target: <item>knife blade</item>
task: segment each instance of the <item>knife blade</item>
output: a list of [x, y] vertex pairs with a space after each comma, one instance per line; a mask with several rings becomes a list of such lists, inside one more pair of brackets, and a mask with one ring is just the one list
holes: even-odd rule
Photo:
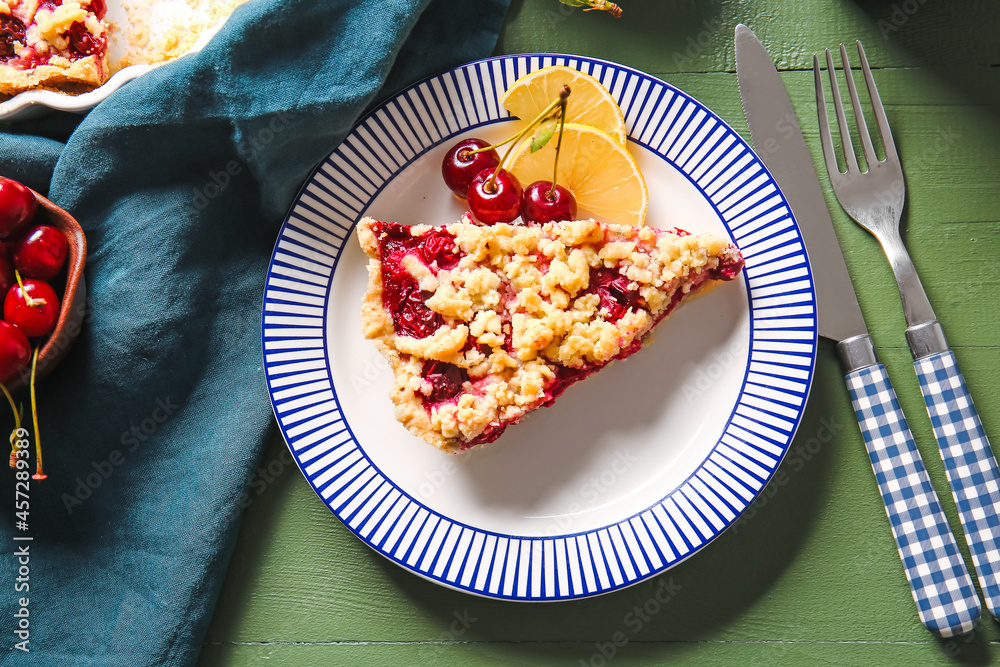
[[798, 225], [809, 258], [815, 286], [819, 334], [837, 342], [851, 398], [920, 619], [927, 628], [946, 638], [972, 630], [981, 618], [981, 607], [972, 581], [885, 370], [877, 360], [810, 153], [789, 96], [768, 52], [750, 29], [740, 23], [734, 32], [738, 86], [754, 148], [776, 181]]
[[[839, 342], [854, 336], [868, 333], [842, 253], [838, 252], [815, 252], [819, 248], [840, 248], [815, 168], [789, 97], [769, 55], [750, 29], [741, 24], [736, 30], [737, 78], [754, 148], [778, 183], [796, 218], [801, 219], [800, 228], [812, 264], [819, 313], [818, 326], [820, 335]], [[806, 219], [816, 224], [805, 224]]]

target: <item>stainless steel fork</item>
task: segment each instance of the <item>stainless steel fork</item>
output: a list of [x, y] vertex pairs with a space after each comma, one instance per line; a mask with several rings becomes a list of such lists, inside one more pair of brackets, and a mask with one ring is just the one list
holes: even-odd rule
[[886, 157], [879, 161], [867, 127], [844, 44], [839, 45], [844, 75], [867, 169], [862, 171], [856, 156], [837, 81], [835, 65], [829, 48], [825, 53], [834, 107], [847, 171], [839, 169], [826, 108], [819, 58], [814, 55], [814, 73], [821, 142], [829, 176], [838, 201], [849, 215], [878, 239], [894, 271], [907, 325], [906, 338], [914, 360], [914, 365], [987, 607], [996, 619], [1000, 613], [1000, 471], [964, 380], [900, 236], [899, 227], [905, 196], [903, 173], [886, 115], [860, 40], [857, 44], [862, 69]]

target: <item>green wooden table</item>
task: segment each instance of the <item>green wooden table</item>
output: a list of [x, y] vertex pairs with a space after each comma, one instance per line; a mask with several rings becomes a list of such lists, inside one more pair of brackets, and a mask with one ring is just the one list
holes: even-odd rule
[[[823, 340], [808, 408], [791, 450], [772, 482], [739, 522], [699, 554], [657, 578], [613, 594], [569, 603], [525, 604], [487, 600], [448, 590], [409, 574], [370, 550], [339, 523], [301, 477], [278, 434], [263, 455], [225, 584], [203, 646], [200, 665], [509, 664], [875, 664], [983, 664], [1000, 661], [1000, 626], [987, 615], [973, 635], [953, 640], [939, 640], [920, 626], [831, 343]], [[734, 26], [741, 21], [755, 30], [779, 66], [818, 165], [821, 161], [812, 84], [812, 53], [859, 37], [864, 42], [907, 175], [906, 242], [962, 367], [988, 433], [1000, 446], [1000, 192], [1000, 5], [991, 1], [877, 0], [623, 1], [623, 19], [571, 9], [554, 0], [514, 0], [496, 53], [556, 51], [606, 58], [656, 75], [695, 96], [748, 138], [737, 89], [732, 41]], [[902, 310], [888, 266], [874, 240], [847, 218], [824, 183], [831, 210], [872, 336], [887, 367], [953, 527], [959, 524], [904, 340]]]

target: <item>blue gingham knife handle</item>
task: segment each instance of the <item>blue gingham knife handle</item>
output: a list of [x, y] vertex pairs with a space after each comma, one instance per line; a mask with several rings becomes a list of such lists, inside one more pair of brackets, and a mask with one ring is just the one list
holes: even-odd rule
[[877, 364], [850, 373], [846, 377], [853, 404], [911, 590], [921, 621], [927, 628], [944, 638], [971, 631], [979, 621], [981, 608], [972, 580], [961, 555], [883, 365]]
[[995, 618], [1000, 612], [1000, 471], [975, 407], [951, 350], [917, 360], [914, 364], [948, 478], [987, 607]]

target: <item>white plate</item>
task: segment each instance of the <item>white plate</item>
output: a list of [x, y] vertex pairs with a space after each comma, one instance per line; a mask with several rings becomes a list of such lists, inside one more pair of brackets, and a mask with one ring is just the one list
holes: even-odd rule
[[[112, 66], [123, 58], [129, 49], [130, 40], [140, 35], [143, 41], [156, 41], [164, 30], [182, 21], [196, 27], [204, 24], [208, 14], [200, 0], [158, 0], [147, 2], [143, 8], [145, 25], [133, 25], [124, 5], [137, 6], [142, 0], [108, 0], [105, 20], [118, 27], [112, 33], [108, 48], [109, 60]], [[24, 92], [0, 103], [0, 120], [23, 119], [37, 115], [49, 109], [79, 113], [83, 113], [90, 110], [124, 84], [165, 63], [158, 63], [153, 65], [143, 64], [132, 65], [118, 70], [103, 86], [76, 96], [48, 90], [38, 90]], [[195, 52], [203, 48], [225, 22], [224, 18], [205, 29], [188, 53]]]
[[[340, 519], [371, 547], [412, 572], [451, 587], [480, 595], [521, 600], [552, 600], [587, 596], [621, 588], [663, 571], [698, 551], [735, 521], [775, 472], [801, 417], [812, 376], [816, 347], [815, 302], [811, 274], [795, 222], [776, 184], [743, 140], [707, 108], [675, 88], [646, 74], [606, 62], [573, 56], [525, 55], [478, 61], [421, 82], [386, 102], [361, 121], [304, 185], [281, 230], [267, 278], [263, 320], [264, 368], [279, 426], [307, 480]], [[681, 306], [654, 331], [655, 342], [625, 362], [616, 363], [568, 390], [553, 406], [534, 412], [492, 444], [452, 457], [416, 439], [394, 420], [389, 395], [392, 376], [374, 346], [361, 335], [360, 304], [367, 280], [366, 261], [352, 230], [363, 215], [409, 223], [448, 223], [465, 210], [440, 179], [442, 154], [460, 137], [473, 134], [488, 140], [510, 136], [512, 122], [495, 100], [519, 75], [549, 64], [568, 64], [600, 79], [622, 105], [630, 132], [630, 144], [651, 189], [648, 225], [727, 235], [740, 245], [746, 260], [745, 275]]]

